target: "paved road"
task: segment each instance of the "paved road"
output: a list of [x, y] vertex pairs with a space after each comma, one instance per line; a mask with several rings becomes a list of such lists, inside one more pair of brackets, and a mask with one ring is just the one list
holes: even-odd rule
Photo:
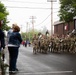
[[14, 75], [76, 75], [76, 55], [74, 54], [68, 54], [60, 53], [62, 54], [54, 53], [43, 54], [37, 53], [39, 54], [33, 54], [32, 49], [32, 47], [25, 47], [21, 46], [20, 49], [18, 60], [18, 63], [17, 63], [19, 70], [20, 71], [16, 74]]

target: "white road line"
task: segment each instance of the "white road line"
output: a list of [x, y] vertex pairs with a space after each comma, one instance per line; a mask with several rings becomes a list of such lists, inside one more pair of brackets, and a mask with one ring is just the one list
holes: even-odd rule
[[[63, 74], [68, 73], [72, 73], [74, 71], [57, 71], [45, 72], [39, 72], [31, 73], [27, 73], [24, 71], [20, 71], [17, 73], [22, 73], [30, 75], [28, 74], [36, 74], [34, 75], [39, 74], [37, 75], [41, 74], [39, 75], [44, 74]], [[7, 69], [6, 74], [7, 75], [9, 75], [9, 71]], [[1, 71], [0, 70], [0, 72], [1, 72]]]
[[[24, 71], [20, 71], [17, 73], [21, 73], [30, 74], [61, 74], [68, 73], [72, 73], [74, 71], [57, 71], [45, 72], [39, 72], [31, 73], [27, 73]], [[8, 71], [7, 72], [8, 74]]]

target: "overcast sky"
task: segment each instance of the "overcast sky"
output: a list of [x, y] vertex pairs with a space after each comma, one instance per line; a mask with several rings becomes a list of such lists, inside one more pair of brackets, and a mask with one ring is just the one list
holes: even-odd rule
[[[22, 25], [22, 31], [25, 32], [26, 31], [26, 27], [27, 27], [26, 23], [29, 22], [30, 28], [32, 28], [31, 18], [30, 20], [31, 16], [34, 16], [35, 20], [34, 18], [35, 23], [34, 21], [34, 27], [35, 29], [39, 29], [39, 30], [44, 28], [45, 26], [49, 31], [51, 28], [51, 2], [47, 2], [47, 0], [1, 0], [0, 1], [2, 1], [2, 2], [7, 8], [8, 13], [9, 11], [8, 20], [11, 22], [7, 25], [11, 26], [13, 24], [11, 23], [16, 23], [21, 27]], [[57, 21], [58, 19], [59, 21], [59, 17], [56, 15], [58, 15], [59, 7], [60, 3], [59, 5], [59, 0], [55, 1], [57, 2], [53, 2], [53, 22]]]

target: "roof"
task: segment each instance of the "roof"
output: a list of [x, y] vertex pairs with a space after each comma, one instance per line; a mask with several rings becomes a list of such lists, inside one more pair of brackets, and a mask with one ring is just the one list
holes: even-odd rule
[[57, 25], [60, 24], [65, 22], [63, 21], [57, 21], [53, 23], [55, 24], [53, 25]]

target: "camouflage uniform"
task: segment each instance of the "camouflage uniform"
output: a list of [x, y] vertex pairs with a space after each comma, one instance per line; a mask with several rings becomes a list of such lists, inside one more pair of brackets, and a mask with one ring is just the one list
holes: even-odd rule
[[36, 55], [38, 48], [38, 40], [37, 36], [34, 36], [32, 40], [33, 49], [33, 53], [35, 53]]

